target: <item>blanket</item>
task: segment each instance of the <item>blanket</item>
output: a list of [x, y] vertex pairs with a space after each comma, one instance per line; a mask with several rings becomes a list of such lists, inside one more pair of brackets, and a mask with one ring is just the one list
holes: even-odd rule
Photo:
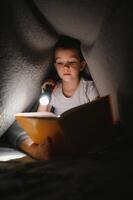
[[33, 199], [48, 199], [52, 200], [59, 199], [72, 199], [76, 200], [81, 199], [119, 199], [122, 197], [126, 199], [131, 199], [133, 196], [132, 186], [133, 182], [132, 176], [133, 172], [133, 161], [132, 150], [133, 152], [132, 144], [129, 144], [129, 138], [128, 140], [124, 138], [116, 144], [97, 152], [92, 152], [86, 155], [78, 156], [74, 156], [56, 157], [49, 161], [36, 161], [27, 156], [20, 159], [17, 159], [5, 162], [0, 162], [0, 199], [26, 200]]

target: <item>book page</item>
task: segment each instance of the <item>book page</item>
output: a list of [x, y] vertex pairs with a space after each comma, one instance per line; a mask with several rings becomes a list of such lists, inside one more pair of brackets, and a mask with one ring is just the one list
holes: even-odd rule
[[50, 112], [27, 112], [23, 113], [18, 113], [14, 115], [15, 117], [20, 116], [21, 117], [25, 117], [40, 118], [46, 118], [44, 117], [48, 118], [52, 118], [50, 117], [54, 118], [58, 118], [57, 117], [54, 113]]

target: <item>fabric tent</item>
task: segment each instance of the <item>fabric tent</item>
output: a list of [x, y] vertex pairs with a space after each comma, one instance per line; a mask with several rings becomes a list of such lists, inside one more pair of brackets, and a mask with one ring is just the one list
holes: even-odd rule
[[[133, 95], [132, 85], [133, 87], [132, 50], [132, 41], [131, 6], [129, 1], [115, 1], [69, 0], [44, 0], [25, 0], [21, 1], [15, 0], [2, 0], [0, 3], [0, 137], [4, 134], [15, 120], [13, 114], [19, 112], [30, 109], [38, 97], [40, 91], [40, 87], [47, 74], [50, 67], [51, 60], [52, 48], [61, 34], [64, 34], [79, 39], [81, 42], [83, 54], [88, 64], [90, 72], [100, 94], [100, 97], [110, 93], [112, 99], [114, 116], [116, 121], [120, 121], [126, 130], [126, 134], [129, 135], [129, 129], [132, 129], [132, 121], [133, 107], [132, 103]], [[7, 162], [7, 175], [13, 173], [15, 178], [17, 166], [13, 163], [11, 171]], [[26, 166], [23, 164], [19, 163], [20, 169], [17, 171], [26, 170]], [[112, 198], [118, 197], [120, 190], [125, 186], [121, 185], [117, 195], [112, 196]], [[85, 163], [77, 166], [83, 170]], [[51, 173], [50, 169], [51, 163], [47, 164], [49, 171]], [[111, 173], [109, 166], [105, 164], [108, 169], [108, 173]], [[68, 194], [75, 195], [77, 193], [71, 193], [69, 188]], [[84, 161], [89, 165], [94, 158], [90, 161]], [[86, 188], [84, 191], [86, 195], [89, 195]], [[80, 175], [79, 180], [83, 174], [76, 170]], [[61, 161], [57, 161], [58, 168]], [[104, 196], [104, 189], [100, 195]], [[74, 183], [80, 184], [83, 180]], [[83, 162], [82, 158], [77, 163]], [[60, 175], [59, 168], [57, 179]], [[112, 176], [120, 170], [116, 170]], [[65, 171], [61, 171], [64, 177]], [[1, 191], [7, 191], [4, 187]], [[23, 178], [22, 187], [25, 181]], [[37, 164], [32, 168], [36, 168]], [[98, 166], [102, 167], [98, 162]], [[52, 170], [56, 170], [55, 166]], [[29, 192], [26, 197], [28, 199]], [[43, 165], [39, 164], [40, 168]], [[37, 172], [32, 174], [37, 175]], [[15, 182], [14, 187], [17, 187]], [[119, 175], [123, 173], [122, 170]], [[37, 190], [36, 195], [39, 194]], [[5, 193], [3, 192], [3, 199]], [[14, 195], [16, 193], [9, 193]]]

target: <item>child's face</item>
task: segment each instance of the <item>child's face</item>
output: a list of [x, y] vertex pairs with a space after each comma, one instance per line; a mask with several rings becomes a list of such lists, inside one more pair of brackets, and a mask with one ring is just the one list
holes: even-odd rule
[[79, 79], [79, 77], [80, 71], [81, 71], [85, 68], [86, 62], [83, 60], [82, 62], [81, 60], [76, 49], [60, 49], [62, 48], [55, 50], [55, 67], [58, 74], [61, 79], [61, 80], [66, 81], [70, 81]]

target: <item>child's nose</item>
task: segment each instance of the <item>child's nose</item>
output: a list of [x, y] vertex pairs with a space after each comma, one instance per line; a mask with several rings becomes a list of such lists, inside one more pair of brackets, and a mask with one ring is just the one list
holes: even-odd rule
[[70, 68], [70, 64], [68, 63], [64, 63], [64, 68], [67, 67], [65, 68]]

